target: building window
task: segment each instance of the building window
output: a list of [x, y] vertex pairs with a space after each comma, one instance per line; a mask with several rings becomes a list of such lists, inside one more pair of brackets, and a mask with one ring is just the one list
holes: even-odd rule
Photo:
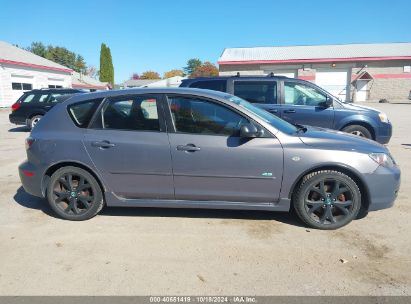
[[15, 90], [23, 90], [25, 91], [32, 90], [32, 84], [28, 83], [19, 83], [13, 82], [12, 85], [12, 89]]

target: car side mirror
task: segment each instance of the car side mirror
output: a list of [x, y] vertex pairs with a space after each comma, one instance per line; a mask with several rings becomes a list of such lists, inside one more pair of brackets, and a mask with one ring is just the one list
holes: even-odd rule
[[319, 102], [319, 106], [324, 108], [328, 108], [332, 106], [333, 106], [333, 98], [329, 96], [327, 96], [325, 101], [320, 103]]
[[325, 107], [328, 108], [332, 106], [333, 106], [333, 98], [329, 96], [327, 96], [325, 103]]
[[249, 124], [242, 125], [240, 129], [240, 137], [245, 138], [253, 138], [260, 137], [264, 135], [264, 130], [261, 128], [257, 128], [254, 124], [248, 123]]

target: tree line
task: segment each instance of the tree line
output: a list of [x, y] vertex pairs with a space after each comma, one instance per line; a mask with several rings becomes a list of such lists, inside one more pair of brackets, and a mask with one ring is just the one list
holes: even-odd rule
[[[89, 76], [94, 78], [98, 77], [100, 81], [114, 85], [114, 69], [111, 52], [110, 48], [104, 43], [101, 44], [100, 55], [100, 68], [99, 70], [95, 67], [86, 63], [83, 56], [67, 49], [65, 47], [49, 45], [45, 46], [42, 42], [32, 42], [30, 46], [24, 49], [37, 55], [67, 67], [75, 71]], [[188, 59], [186, 66], [181, 69], [173, 69], [164, 73], [162, 78], [168, 78], [176, 76], [187, 76], [191, 78], [197, 77], [218, 76], [218, 68], [212, 63], [208, 61], [203, 62], [197, 58]], [[129, 79], [161, 79], [160, 73], [150, 70], [144, 72], [140, 75], [135, 72]]]
[[[218, 76], [218, 69], [215, 65], [208, 61], [203, 62], [197, 58], [193, 58], [188, 60], [186, 66], [181, 69], [173, 69], [164, 73], [162, 78], [164, 79], [176, 76], [187, 76], [191, 78], [199, 77], [203, 77]], [[133, 73], [130, 79], [161, 79], [160, 73], [150, 70], [144, 72], [140, 75], [137, 73]]]

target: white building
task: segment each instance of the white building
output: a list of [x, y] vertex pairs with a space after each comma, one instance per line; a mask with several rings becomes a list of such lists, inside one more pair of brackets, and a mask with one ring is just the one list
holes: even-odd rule
[[91, 91], [108, 89], [108, 84], [78, 73], [66, 67], [5, 42], [0, 41], [0, 107], [6, 107], [10, 106], [26, 91], [43, 88], [77, 88]]
[[72, 84], [71, 69], [24, 50], [2, 41], [0, 41], [0, 107], [6, 107], [11, 105], [26, 91], [42, 88], [61, 88], [59, 87], [71, 88]]
[[187, 77], [178, 76], [174, 76], [166, 79], [130, 79], [126, 81], [122, 84], [123, 89], [130, 88], [134, 88], [153, 87], [179, 87], [182, 82], [182, 80], [186, 79]]

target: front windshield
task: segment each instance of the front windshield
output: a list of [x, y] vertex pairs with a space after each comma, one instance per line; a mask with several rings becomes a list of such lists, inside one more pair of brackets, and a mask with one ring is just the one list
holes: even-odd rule
[[298, 129], [293, 125], [262, 109], [253, 105], [245, 100], [235, 96], [227, 94], [224, 98], [250, 111], [263, 120], [282, 132], [287, 134], [291, 134], [296, 133]]

